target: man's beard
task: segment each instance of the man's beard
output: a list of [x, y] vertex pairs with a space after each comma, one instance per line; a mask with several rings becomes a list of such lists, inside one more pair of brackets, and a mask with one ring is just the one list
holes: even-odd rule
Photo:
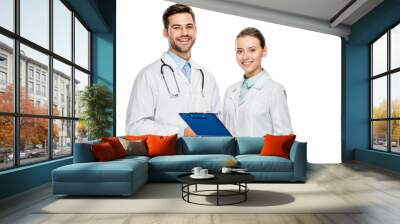
[[177, 51], [177, 52], [184, 53], [188, 53], [191, 49], [193, 46], [195, 42], [195, 39], [193, 39], [192, 43], [188, 46], [187, 50], [185, 50], [180, 47], [176, 44], [174, 40], [171, 41], [171, 48]]

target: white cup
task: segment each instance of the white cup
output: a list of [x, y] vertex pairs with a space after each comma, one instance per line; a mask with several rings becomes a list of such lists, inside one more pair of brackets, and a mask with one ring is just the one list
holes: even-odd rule
[[208, 169], [201, 169], [200, 172], [200, 176], [207, 176], [208, 174]]
[[191, 172], [195, 175], [197, 175], [198, 176], [202, 174], [200, 173], [202, 169], [202, 167], [194, 167], [195, 168], [192, 168]]
[[233, 170], [231, 168], [227, 167], [222, 167], [222, 168], [221, 172], [224, 173], [229, 173]]

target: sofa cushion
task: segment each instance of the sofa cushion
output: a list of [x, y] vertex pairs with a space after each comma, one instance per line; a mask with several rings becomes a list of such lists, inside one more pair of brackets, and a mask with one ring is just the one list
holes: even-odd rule
[[142, 175], [148, 175], [146, 171], [144, 174], [144, 167], [147, 166], [146, 162], [142, 161], [138, 159], [131, 159], [130, 161], [124, 160], [119, 160], [104, 162], [80, 163], [72, 164], [57, 168], [52, 172], [53, 176], [53, 181], [62, 182], [127, 182], [132, 181], [132, 176], [134, 172], [143, 172]]
[[171, 155], [175, 155], [176, 153], [176, 146], [177, 134], [173, 134], [175, 135], [168, 136], [150, 135], [148, 136], [146, 141], [148, 150], [148, 154], [147, 155], [152, 157], [156, 156]]
[[236, 138], [237, 142], [236, 155], [253, 154], [258, 154], [260, 153], [264, 143], [263, 141], [263, 137], [238, 137]]
[[96, 161], [100, 161], [100, 162], [113, 160], [117, 158], [119, 158], [118, 157], [115, 152], [115, 151], [110, 143], [106, 142], [104, 142], [97, 144], [93, 144], [91, 145], [91, 149], [96, 159]]
[[91, 150], [91, 145], [94, 144], [99, 144], [100, 142], [100, 140], [95, 140], [91, 141], [78, 143], [75, 143], [74, 151], [73, 156], [73, 162], [76, 163], [94, 162], [97, 160], [96, 159], [92, 151]]
[[143, 156], [147, 155], [147, 150], [145, 142], [144, 142], [140, 140], [128, 140], [124, 138], [118, 138], [125, 150], [127, 156], [130, 155], [139, 155]]
[[268, 134], [264, 136], [264, 144], [262, 149], [261, 150], [260, 155], [263, 156], [279, 156], [288, 159], [290, 159], [289, 155], [290, 153], [290, 149], [296, 137], [297, 136], [292, 134], [290, 135], [278, 135], [280, 136], [270, 135]]
[[117, 137], [104, 137], [102, 138], [101, 139], [102, 143], [105, 142], [109, 142], [112, 147], [114, 151], [117, 158], [121, 158], [126, 156], [126, 152], [123, 146]]
[[126, 157], [115, 160], [112, 162], [125, 162], [130, 163], [131, 161], [140, 160], [138, 161], [149, 162], [147, 161], [151, 158], [146, 156], [133, 155], [129, 155], [131, 156], [126, 156]]
[[147, 139], [149, 135], [141, 135], [137, 136], [133, 135], [127, 135], [123, 137], [128, 140], [133, 141], [139, 140], [145, 142]]
[[239, 155], [235, 157], [238, 161], [241, 168], [247, 168], [249, 172], [292, 172], [293, 170], [293, 164], [291, 160], [286, 159], [282, 157], [272, 156], [249, 155]]
[[219, 154], [234, 155], [235, 151], [235, 145], [234, 138], [230, 137], [183, 137], [180, 145], [180, 149], [179, 154], [191, 155], [208, 154]]
[[154, 157], [149, 160], [149, 170], [153, 172], [156, 171], [171, 172], [169, 171], [180, 172], [191, 172], [192, 167], [202, 167], [208, 169], [212, 172], [218, 171], [226, 164], [229, 159], [236, 159], [230, 155], [221, 155], [209, 154], [207, 155], [186, 155], [164, 156]]

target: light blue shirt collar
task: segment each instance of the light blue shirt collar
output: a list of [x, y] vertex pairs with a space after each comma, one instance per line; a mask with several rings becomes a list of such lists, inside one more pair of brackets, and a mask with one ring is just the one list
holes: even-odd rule
[[261, 76], [262, 74], [263, 72], [264, 74], [264, 69], [262, 69], [262, 71], [255, 75], [250, 78], [246, 79], [243, 80], [242, 86], [246, 85], [247, 88], [251, 88]]
[[244, 97], [248, 92], [251, 87], [254, 86], [257, 81], [262, 75], [264, 72], [264, 70], [261, 71], [261, 72], [255, 75], [250, 78], [246, 79], [244, 77], [244, 79], [241, 86], [239, 97], [240, 100], [239, 103], [242, 103], [242, 101], [244, 98]]
[[167, 51], [167, 54], [173, 59], [176, 64], [178, 69], [181, 70], [182, 70], [186, 63], [188, 63], [188, 64], [191, 69], [192, 66], [190, 61], [187, 61], [178, 56], [174, 53], [171, 51]]

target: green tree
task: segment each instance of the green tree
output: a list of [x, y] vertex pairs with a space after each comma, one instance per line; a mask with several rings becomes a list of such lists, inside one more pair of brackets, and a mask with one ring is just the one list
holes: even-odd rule
[[83, 122], [87, 125], [89, 133], [89, 139], [95, 139], [106, 136], [111, 136], [107, 131], [112, 125], [112, 118], [114, 106], [113, 103], [113, 95], [111, 91], [105, 86], [101, 84], [96, 84], [94, 85], [85, 87], [85, 88], [80, 94], [80, 106], [82, 109], [82, 113], [81, 118], [86, 122]]

